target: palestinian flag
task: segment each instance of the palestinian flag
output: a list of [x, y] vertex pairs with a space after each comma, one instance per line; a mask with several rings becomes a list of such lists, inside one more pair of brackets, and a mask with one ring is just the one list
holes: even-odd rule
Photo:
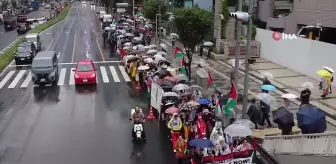
[[188, 75], [187, 72], [185, 65], [184, 57], [181, 61], [181, 65], [180, 70], [183, 74]]
[[208, 79], [207, 84], [208, 88], [215, 88], [216, 87], [214, 83], [213, 84], [213, 80], [210, 73], [208, 71]]
[[180, 49], [176, 47], [175, 46], [174, 54], [174, 58], [180, 58], [184, 56], [184, 54], [181, 49]]
[[116, 19], [113, 19], [112, 23], [113, 25], [117, 25]]
[[238, 94], [238, 93], [237, 89], [233, 81], [231, 81], [231, 92], [229, 98], [229, 99], [226, 104], [224, 108], [224, 113], [227, 115], [231, 115], [233, 111], [237, 104]]
[[116, 54], [118, 56], [120, 56], [120, 52], [119, 49], [117, 49]]

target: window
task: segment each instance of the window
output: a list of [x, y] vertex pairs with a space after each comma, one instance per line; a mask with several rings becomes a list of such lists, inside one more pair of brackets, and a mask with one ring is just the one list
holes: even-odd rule
[[45, 59], [34, 59], [32, 65], [33, 68], [49, 68], [53, 66], [52, 61], [53, 60]]
[[22, 53], [31, 51], [31, 47], [29, 46], [21, 46], [19, 47], [18, 48], [18, 53]]
[[93, 71], [93, 66], [90, 64], [79, 64], [77, 67], [77, 71], [80, 72], [88, 72]]

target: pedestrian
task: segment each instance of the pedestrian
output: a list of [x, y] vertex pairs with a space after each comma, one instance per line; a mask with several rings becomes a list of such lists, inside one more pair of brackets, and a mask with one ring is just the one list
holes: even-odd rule
[[210, 58], [211, 58], [211, 54], [212, 52], [213, 46], [208, 46], [208, 49], [207, 60]]
[[[266, 75], [263, 79], [263, 82], [262, 80], [263, 84], [261, 85], [272, 85], [272, 84]], [[268, 93], [268, 90], [266, 90], [262, 89], [263, 94], [264, 93]]]
[[253, 122], [255, 126], [255, 129], [258, 129], [258, 124], [261, 120], [261, 113], [258, 109], [256, 105], [256, 99], [252, 98], [254, 99], [251, 99], [251, 103], [248, 109], [247, 115], [248, 115], [252, 123]]
[[293, 125], [294, 127], [294, 122], [291, 122], [293, 123], [283, 125], [279, 124], [278, 123], [278, 127], [281, 131], [281, 134], [284, 135], [289, 135], [293, 134], [292, 129]]
[[203, 47], [204, 41], [202, 41], [199, 47], [200, 47], [199, 56], [203, 56], [203, 51], [204, 45]]
[[174, 113], [172, 118], [168, 123], [167, 125], [168, 127], [171, 131], [172, 142], [173, 142], [177, 141], [179, 136], [180, 136], [180, 131], [182, 128], [183, 123], [182, 122], [180, 118], [177, 113]]
[[105, 29], [102, 35], [104, 43], [103, 41], [103, 48], [107, 47], [106, 46], [106, 43], [108, 35], [107, 29], [106, 31]]
[[331, 77], [329, 76], [326, 76], [322, 77], [322, 78], [319, 85], [320, 87], [320, 91], [321, 89], [322, 93], [321, 97], [324, 98], [329, 94], [329, 92], [331, 85]]
[[178, 164], [182, 164], [184, 163], [185, 155], [185, 154], [187, 150], [187, 143], [183, 138], [182, 136], [179, 136], [178, 140], [175, 142], [174, 147], [175, 156], [178, 162]]
[[176, 47], [175, 46], [176, 37], [174, 35], [172, 38], [172, 47]]
[[310, 97], [311, 93], [310, 89], [306, 88], [307, 89], [302, 90], [300, 96], [301, 102], [300, 109], [303, 105], [308, 104], [309, 104]]
[[266, 121], [268, 125], [267, 127], [269, 128], [273, 127], [272, 126], [271, 122], [269, 118], [270, 116], [269, 117], [270, 109], [270, 105], [269, 105], [262, 101], [260, 101], [260, 109], [262, 113], [262, 117], [261, 124], [259, 125], [264, 126], [265, 126], [265, 121]]

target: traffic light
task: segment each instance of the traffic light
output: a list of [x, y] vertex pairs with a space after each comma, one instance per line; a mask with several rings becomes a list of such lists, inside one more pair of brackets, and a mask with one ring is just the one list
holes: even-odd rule
[[229, 13], [229, 16], [237, 19], [243, 22], [248, 22], [249, 18], [250, 17], [248, 13], [239, 11], [235, 12]]

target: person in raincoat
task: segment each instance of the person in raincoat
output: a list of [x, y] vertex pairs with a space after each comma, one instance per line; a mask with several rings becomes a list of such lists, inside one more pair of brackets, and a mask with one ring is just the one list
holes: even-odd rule
[[322, 94], [321, 97], [324, 98], [329, 94], [329, 92], [331, 85], [331, 77], [327, 76], [323, 76], [325, 77], [322, 77], [320, 84], [320, 90], [322, 90]]
[[256, 99], [252, 98], [254, 99], [251, 99], [251, 103], [248, 109], [247, 115], [249, 116], [251, 122], [253, 122], [255, 126], [255, 129], [258, 129], [258, 124], [261, 120], [261, 115], [262, 115], [260, 111], [258, 109], [256, 105]]
[[187, 149], [187, 142], [181, 137], [183, 136], [179, 136], [178, 140], [176, 141], [174, 145], [174, 149], [175, 155], [178, 161], [178, 164], [182, 164], [183, 162], [183, 158], [184, 160]]
[[182, 130], [182, 122], [180, 118], [177, 113], [174, 113], [172, 118], [168, 123], [167, 125], [168, 127], [171, 131], [171, 135], [173, 143], [174, 143], [178, 140], [180, 133], [181, 128]]
[[206, 124], [202, 117], [203, 116], [198, 116], [197, 125], [197, 136], [199, 139], [203, 139], [206, 138]]

